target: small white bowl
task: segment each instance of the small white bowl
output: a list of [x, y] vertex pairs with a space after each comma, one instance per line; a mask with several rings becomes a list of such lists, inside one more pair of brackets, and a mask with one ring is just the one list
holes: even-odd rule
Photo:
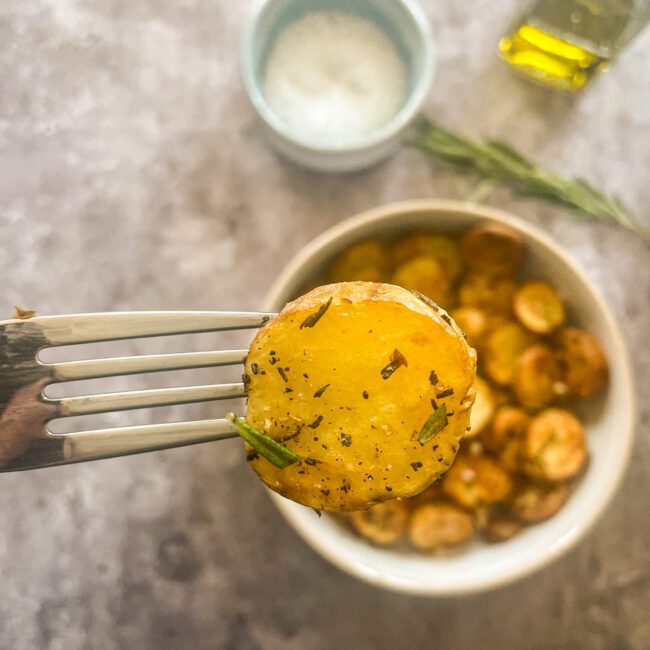
[[580, 410], [588, 438], [590, 461], [585, 474], [579, 480], [568, 502], [560, 512], [546, 522], [528, 527], [524, 532], [507, 542], [491, 545], [476, 541], [467, 547], [441, 555], [427, 556], [413, 552], [376, 548], [357, 537], [327, 514], [319, 518], [313, 511], [272, 493], [275, 503], [291, 525], [317, 552], [343, 570], [374, 584], [399, 591], [430, 595], [454, 595], [481, 591], [501, 586], [528, 575], [565, 553], [585, 536], [609, 503], [627, 467], [634, 434], [636, 411], [632, 373], [627, 351], [618, 326], [598, 290], [562, 249], [539, 230], [502, 211], [477, 205], [445, 200], [422, 200], [390, 204], [370, 210], [338, 224], [305, 246], [288, 264], [267, 295], [264, 308], [277, 311], [311, 281], [316, 280], [336, 255], [352, 243], [365, 238], [384, 237], [416, 229], [456, 233], [476, 223], [490, 221], [503, 223], [521, 233], [527, 248], [524, 275], [546, 279], [556, 286], [566, 301], [570, 321], [594, 333], [601, 340], [610, 364], [610, 376], [607, 391]]
[[[418, 5], [412, 0], [261, 0], [243, 34], [241, 46], [241, 68], [244, 85], [249, 97], [263, 124], [268, 141], [279, 153], [299, 165], [320, 171], [341, 172], [361, 169], [376, 163], [391, 153], [397, 146], [404, 131], [413, 120], [424, 101], [433, 77], [433, 48], [432, 37], [426, 17]], [[338, 145], [321, 138], [308, 137], [296, 132], [275, 114], [266, 101], [263, 85], [266, 60], [273, 43], [282, 29], [308, 11], [343, 11], [356, 14], [373, 21], [386, 32], [395, 44], [405, 60], [409, 77], [408, 94], [402, 107], [386, 124], [348, 143]]]

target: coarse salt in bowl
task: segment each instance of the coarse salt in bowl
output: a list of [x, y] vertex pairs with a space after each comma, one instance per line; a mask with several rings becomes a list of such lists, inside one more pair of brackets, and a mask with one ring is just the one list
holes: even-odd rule
[[409, 0], [265, 0], [259, 7], [244, 34], [242, 42], [242, 71], [244, 83], [253, 104], [265, 126], [268, 141], [284, 156], [301, 165], [323, 171], [346, 171], [362, 168], [377, 162], [395, 149], [402, 133], [415, 116], [427, 93], [433, 75], [433, 48], [428, 24], [420, 8]]
[[590, 459], [584, 474], [577, 482], [568, 501], [560, 511], [547, 521], [528, 527], [513, 539], [497, 544], [489, 544], [476, 540], [464, 547], [430, 555], [410, 551], [372, 546], [327, 514], [319, 517], [311, 510], [271, 492], [272, 498], [289, 523], [322, 556], [349, 573], [374, 584], [398, 591], [428, 595], [455, 595], [482, 591], [504, 585], [529, 575], [565, 553], [584, 537], [605, 509], [620, 482], [628, 463], [634, 435], [636, 408], [632, 372], [626, 347], [618, 326], [599, 292], [562, 249], [536, 228], [502, 211], [472, 204], [439, 200], [421, 200], [391, 204], [373, 209], [338, 224], [304, 247], [288, 264], [267, 295], [264, 308], [276, 312], [309, 285], [318, 281], [336, 256], [352, 244], [363, 239], [391, 237], [417, 230], [458, 233], [477, 223], [497, 222], [515, 230], [521, 235], [527, 250], [524, 275], [548, 280], [554, 286], [561, 287], [571, 322], [596, 334], [609, 360], [609, 382], [604, 394], [580, 412], [586, 432]]
[[389, 121], [400, 109], [404, 103], [407, 91], [407, 70], [405, 61], [388, 35], [372, 21], [357, 15], [339, 11], [316, 12], [310, 11], [289, 24], [278, 36], [271, 47], [267, 60], [264, 81], [264, 94], [270, 109], [298, 135], [318, 142], [329, 141], [340, 147], [362, 139]]

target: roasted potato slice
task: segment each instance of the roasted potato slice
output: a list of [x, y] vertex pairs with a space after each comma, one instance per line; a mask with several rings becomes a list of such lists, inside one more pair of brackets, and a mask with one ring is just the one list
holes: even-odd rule
[[552, 402], [556, 396], [565, 394], [567, 385], [563, 383], [560, 365], [554, 352], [549, 346], [542, 344], [536, 344], [524, 351], [518, 361], [514, 381], [514, 391], [521, 404], [530, 408], [537, 408], [545, 406]]
[[520, 533], [523, 529], [521, 522], [511, 516], [501, 515], [489, 519], [482, 532], [487, 540], [494, 543], [500, 543], [508, 540]]
[[608, 367], [606, 358], [598, 339], [590, 333], [576, 328], [566, 328], [560, 332], [557, 338], [558, 346], [558, 356], [564, 372], [564, 377], [570, 396], [578, 398], [586, 398], [596, 393], [602, 389], [607, 382]]
[[402, 288], [381, 284], [357, 282], [320, 287], [287, 305], [277, 317], [260, 329], [251, 346], [245, 368], [248, 391], [247, 423], [288, 447], [303, 459], [281, 470], [260, 456], [251, 453], [249, 463], [267, 485], [284, 496], [321, 511], [359, 510], [388, 499], [415, 495], [431, 484], [452, 462], [468, 422], [477, 355], [445, 312]]
[[509, 472], [516, 472], [520, 470], [522, 461], [522, 447], [527, 429], [531, 419], [523, 409], [509, 405], [498, 407], [492, 421], [492, 425], [483, 433], [482, 440], [486, 448], [496, 456], [501, 466]]
[[470, 538], [474, 531], [473, 521], [470, 515], [452, 504], [440, 502], [421, 505], [415, 509], [411, 515], [408, 532], [409, 540], [415, 548], [425, 551], [432, 551], [440, 547], [458, 544]]
[[515, 314], [523, 325], [535, 333], [547, 334], [555, 330], [563, 324], [565, 319], [565, 309], [563, 303], [553, 288], [547, 283], [540, 281], [531, 281], [520, 286], [515, 293], [513, 302]]
[[408, 260], [397, 266], [392, 278], [394, 284], [410, 290], [416, 290], [441, 305], [448, 305], [450, 281], [441, 263], [435, 259], [427, 257], [419, 257]]
[[450, 314], [456, 323], [465, 334], [468, 342], [473, 347], [478, 349], [482, 346], [490, 324], [490, 316], [486, 311], [477, 307], [469, 306], [462, 306], [451, 311]]
[[512, 405], [513, 401], [513, 396], [509, 391], [507, 387], [497, 385], [492, 382], [491, 387], [493, 398], [495, 402], [495, 408], [499, 408], [505, 406]]
[[461, 260], [471, 269], [480, 273], [495, 276], [506, 276], [513, 275], [518, 269], [522, 261], [524, 249], [521, 236], [516, 232], [496, 223], [476, 226], [467, 231], [460, 240], [460, 252]]
[[510, 405], [505, 405], [498, 408], [495, 414], [489, 433], [483, 436], [484, 442], [489, 449], [496, 452], [500, 451], [510, 440], [523, 437], [527, 429], [530, 422], [530, 416], [522, 409], [518, 407]]
[[442, 499], [446, 499], [442, 491], [441, 482], [442, 481], [438, 480], [430, 486], [416, 495], [402, 501], [405, 502], [411, 511], [421, 505]]
[[488, 383], [482, 378], [477, 376], [474, 383], [475, 397], [470, 416], [470, 429], [465, 433], [466, 437], [474, 437], [483, 431], [491, 421], [495, 408], [495, 404], [491, 389]]
[[550, 481], [561, 481], [575, 476], [583, 467], [587, 457], [586, 442], [583, 427], [579, 420], [569, 411], [562, 409], [547, 409], [535, 417], [528, 426], [522, 451], [525, 459], [524, 469], [529, 476]]
[[514, 437], [504, 444], [504, 445], [497, 455], [497, 459], [501, 467], [507, 471], [513, 473], [521, 471], [522, 465], [522, 454], [523, 438], [519, 439]]
[[569, 494], [569, 489], [564, 483], [552, 486], [529, 483], [520, 488], [514, 496], [510, 505], [513, 512], [523, 521], [527, 523], [538, 523], [551, 517], [559, 511], [567, 501]]
[[[468, 455], [482, 455], [486, 452], [483, 444], [479, 437], [476, 438], [464, 440], [462, 446]], [[467, 434], [465, 438], [468, 438]]]
[[512, 488], [512, 482], [510, 476], [493, 460], [487, 456], [473, 455], [457, 457], [454, 463], [444, 477], [442, 487], [446, 495], [465, 508], [473, 509], [485, 505], [503, 501], [509, 494]]
[[484, 368], [489, 378], [501, 385], [510, 385], [514, 382], [519, 361], [525, 350], [532, 346], [535, 341], [534, 337], [520, 325], [514, 322], [508, 322], [492, 330], [487, 339], [484, 352], [485, 356]]
[[396, 241], [393, 247], [393, 256], [396, 263], [401, 264], [409, 260], [419, 257], [431, 257], [440, 263], [447, 277], [453, 282], [460, 274], [462, 268], [457, 244], [451, 237], [440, 234], [421, 232], [417, 232], [401, 238]]
[[508, 278], [493, 277], [476, 273], [469, 273], [462, 279], [458, 289], [458, 301], [463, 306], [474, 307], [488, 311], [508, 315], [512, 313], [512, 302], [516, 284]]
[[409, 511], [405, 503], [401, 500], [394, 499], [377, 504], [364, 511], [349, 512], [348, 518], [353, 527], [361, 536], [378, 545], [385, 546], [393, 544], [399, 540], [406, 531]]
[[388, 280], [390, 272], [390, 251], [385, 243], [374, 240], [366, 240], [357, 243], [342, 252], [332, 265], [329, 276], [332, 282], [362, 281], [370, 281], [383, 282]]

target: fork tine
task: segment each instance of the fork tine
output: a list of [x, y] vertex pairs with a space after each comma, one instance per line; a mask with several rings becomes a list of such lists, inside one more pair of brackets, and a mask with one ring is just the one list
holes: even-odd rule
[[54, 381], [70, 381], [122, 375], [195, 368], [224, 366], [243, 363], [249, 350], [229, 350], [222, 351], [152, 355], [112, 358], [43, 364], [43, 366], [51, 370]]
[[43, 398], [45, 402], [52, 405], [57, 409], [55, 417], [64, 417], [161, 406], [243, 397], [247, 394], [243, 383], [230, 383], [232, 384], [211, 385], [108, 393], [58, 399]]
[[231, 423], [224, 419], [121, 427], [62, 434], [50, 434], [45, 438], [35, 441], [28, 453], [23, 454], [0, 466], [0, 472], [11, 472], [133, 454], [237, 437], [238, 435]]
[[231, 423], [224, 419], [183, 422], [113, 428], [63, 434], [59, 437], [64, 440], [63, 455], [65, 463], [85, 461], [176, 447], [203, 442], [233, 438], [238, 436]]
[[215, 331], [258, 328], [272, 318], [276, 314], [253, 312], [225, 312], [203, 311], [169, 312], [142, 312], [104, 313], [35, 317], [25, 321], [6, 321], [0, 325], [15, 322], [37, 329], [50, 346], [67, 345], [132, 338]]

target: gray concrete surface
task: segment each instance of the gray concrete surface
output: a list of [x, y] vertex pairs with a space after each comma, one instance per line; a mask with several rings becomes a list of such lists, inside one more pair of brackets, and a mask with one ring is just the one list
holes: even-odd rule
[[[384, 592], [343, 575], [312, 553], [283, 522], [260, 484], [244, 466], [237, 443], [228, 442], [79, 466], [0, 476], [0, 647], [10, 650], [47, 649], [181, 648], [266, 649], [537, 648], [644, 649], [650, 647], [649, 591], [650, 385], [649, 327], [650, 261], [647, 248], [632, 234], [575, 220], [558, 209], [515, 199], [499, 190], [487, 202], [519, 213], [563, 242], [603, 291], [618, 316], [633, 354], [641, 409], [636, 450], [621, 492], [589, 537], [565, 558], [530, 578], [493, 593], [460, 599], [429, 600]], [[15, 303], [47, 313], [136, 309], [255, 308], [287, 257], [328, 226], [364, 208], [400, 198], [466, 196], [472, 185], [407, 150], [371, 171], [343, 177], [324, 177], [301, 171], [277, 159], [261, 142], [238, 76], [238, 41], [248, 2], [145, 0], [4, 0], [0, 5], [0, 313], [9, 317]], [[622, 196], [647, 222], [650, 199], [650, 33], [645, 33], [610, 72], [575, 100], [554, 95], [515, 80], [494, 58], [495, 43], [515, 9], [515, 1], [423, 2], [437, 36], [438, 68], [427, 108], [444, 124], [506, 139], [551, 167], [584, 175]], [[173, 410], [164, 417], [216, 415], [218, 407]], [[214, 339], [168, 342], [168, 350], [200, 349]], [[108, 418], [109, 423], [150, 421], [151, 412]], [[126, 344], [122, 352], [156, 349], [154, 344]], [[171, 378], [148, 378], [146, 385], [169, 385]]]

